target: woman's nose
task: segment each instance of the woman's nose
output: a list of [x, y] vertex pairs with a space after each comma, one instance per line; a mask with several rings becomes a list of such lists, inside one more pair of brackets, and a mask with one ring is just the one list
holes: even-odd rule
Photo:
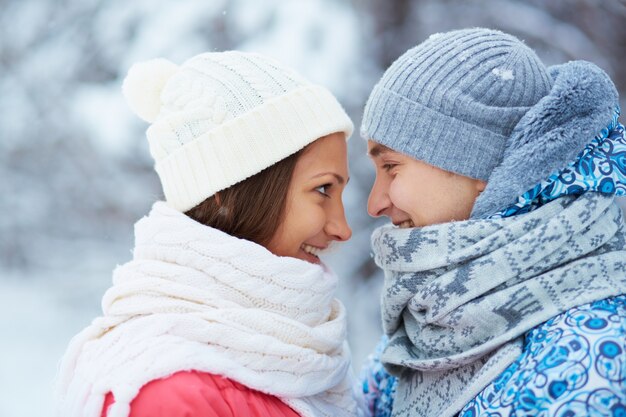
[[342, 203], [336, 210], [334, 215], [327, 224], [327, 234], [331, 236], [334, 240], [341, 241], [346, 241], [350, 239], [352, 235], [352, 231], [348, 224], [345, 215], [345, 211]]

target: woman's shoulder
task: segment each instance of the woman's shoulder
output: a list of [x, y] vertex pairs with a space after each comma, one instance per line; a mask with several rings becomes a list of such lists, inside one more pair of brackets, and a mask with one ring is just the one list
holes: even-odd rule
[[[218, 375], [194, 371], [182, 371], [165, 378], [154, 380], [143, 386], [138, 394], [131, 403], [131, 409], [129, 417], [226, 417], [258, 417], [263, 416], [298, 417], [297, 413], [276, 397], [249, 388], [237, 382]], [[101, 417], [106, 417], [106, 410], [115, 401], [110, 393], [106, 398]]]

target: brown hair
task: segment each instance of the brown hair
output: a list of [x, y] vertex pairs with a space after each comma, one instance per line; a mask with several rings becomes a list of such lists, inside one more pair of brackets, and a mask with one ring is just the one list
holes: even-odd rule
[[189, 217], [203, 224], [220, 230], [230, 235], [252, 241], [258, 244], [265, 246], [269, 243], [282, 221], [286, 207], [288, 190], [296, 163], [306, 148], [299, 151], [256, 174], [232, 186], [213, 195], [185, 213]]

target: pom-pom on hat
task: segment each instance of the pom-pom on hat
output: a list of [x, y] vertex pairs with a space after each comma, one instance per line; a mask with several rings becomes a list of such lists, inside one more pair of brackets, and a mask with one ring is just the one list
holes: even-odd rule
[[164, 59], [156, 59], [132, 65], [123, 84], [123, 93], [131, 109], [142, 119], [153, 124], [146, 130], [151, 152], [168, 204], [182, 212], [189, 210], [217, 192], [227, 188], [257, 173], [296, 152], [317, 139], [332, 133], [344, 132], [348, 139], [353, 131], [352, 122], [334, 96], [325, 88], [311, 83], [294, 71], [265, 56], [234, 51], [198, 54], [179, 66]]
[[176, 65], [166, 59], [158, 58], [149, 61], [137, 63], [131, 67], [124, 81], [122, 88], [128, 103], [134, 113], [144, 120], [150, 123], [154, 122], [160, 111], [161, 107], [161, 93], [167, 81], [178, 69]]

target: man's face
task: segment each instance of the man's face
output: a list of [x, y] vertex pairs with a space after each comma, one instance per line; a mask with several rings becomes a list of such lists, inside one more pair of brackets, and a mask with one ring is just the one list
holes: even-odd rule
[[486, 182], [446, 171], [392, 150], [369, 139], [368, 144], [368, 154], [376, 168], [376, 178], [368, 200], [368, 212], [372, 217], [387, 216], [398, 227], [421, 227], [454, 221], [468, 220], [475, 201], [480, 192], [484, 190]]

